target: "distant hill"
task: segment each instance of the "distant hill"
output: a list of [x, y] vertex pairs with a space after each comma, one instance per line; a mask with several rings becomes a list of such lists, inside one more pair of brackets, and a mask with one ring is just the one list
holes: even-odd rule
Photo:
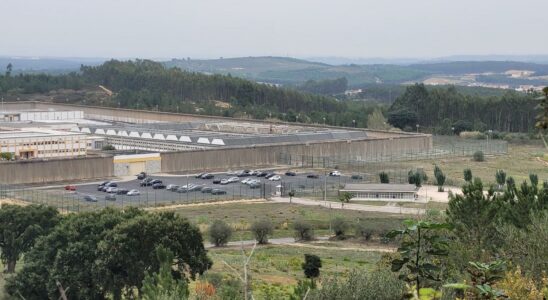
[[8, 64], [12, 63], [13, 72], [14, 74], [23, 73], [44, 73], [53, 74], [70, 72], [79, 70], [81, 65], [98, 65], [104, 62], [104, 59], [96, 58], [40, 58], [16, 57], [0, 56], [0, 72], [4, 72]]

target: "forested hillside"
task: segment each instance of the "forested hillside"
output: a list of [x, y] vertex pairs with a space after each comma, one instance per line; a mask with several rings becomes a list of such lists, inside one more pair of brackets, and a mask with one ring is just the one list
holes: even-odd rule
[[[529, 132], [534, 130], [535, 108], [538, 100], [533, 100], [540, 95], [508, 92], [500, 96], [482, 96], [459, 92], [455, 87], [426, 88], [423, 84], [412, 85], [402, 91], [400, 86], [381, 91], [370, 91], [370, 94], [396, 99], [387, 114], [387, 106], [363, 101], [340, 101], [333, 98], [265, 84], [261, 84], [226, 75], [208, 75], [183, 71], [177, 68], [165, 68], [163, 64], [147, 60], [123, 61], [111, 60], [99, 66], [82, 66], [80, 72], [63, 75], [12, 75], [8, 69], [0, 78], [0, 95], [10, 101], [27, 94], [48, 94], [60, 90], [98, 90], [99, 84], [111, 90], [115, 94], [98, 99], [77, 93], [75, 97], [63, 97], [61, 101], [117, 107], [160, 110], [164, 111], [263, 119], [271, 117], [293, 122], [324, 123], [333, 125], [365, 127], [368, 123], [368, 118], [376, 108], [383, 111], [391, 124], [402, 129], [413, 130], [418, 123], [421, 130], [449, 134], [464, 130], [492, 130], [512, 132]], [[309, 81], [299, 88], [314, 93], [341, 93], [346, 85], [346, 79], [340, 79], [328, 81]]]
[[513, 132], [526, 132], [532, 130], [535, 122], [535, 117], [537, 113], [535, 109], [539, 102], [537, 99], [539, 95], [518, 93], [509, 91], [500, 97], [488, 97], [466, 96], [458, 92], [454, 87], [433, 89], [429, 90], [422, 84], [416, 84], [407, 88], [404, 94], [397, 98], [391, 107], [389, 113], [389, 121], [395, 126], [402, 128], [414, 128], [417, 123], [422, 127], [429, 127], [434, 131], [450, 134], [454, 128], [455, 133], [466, 130], [477, 130], [481, 131], [490, 130]]

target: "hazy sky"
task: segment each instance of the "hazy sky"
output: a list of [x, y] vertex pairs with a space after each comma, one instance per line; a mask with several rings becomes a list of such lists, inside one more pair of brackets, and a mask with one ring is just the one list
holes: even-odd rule
[[305, 57], [312, 56], [379, 57], [414, 57], [425, 58], [459, 54], [548, 54], [548, 0], [301, 0], [46, 0], [0, 0], [0, 55], [43, 56], [177, 58], [185, 57], [202, 58], [272, 55]]

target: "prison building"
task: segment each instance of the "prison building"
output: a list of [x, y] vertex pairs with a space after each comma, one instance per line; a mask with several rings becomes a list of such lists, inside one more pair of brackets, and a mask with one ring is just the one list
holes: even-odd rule
[[52, 158], [73, 157], [86, 155], [87, 149], [86, 135], [80, 133], [66, 132], [33, 128], [27, 128], [24, 130], [0, 130], [0, 153], [11, 153], [15, 159]]
[[415, 201], [417, 198], [417, 189], [415, 185], [409, 184], [348, 184], [339, 192], [348, 192], [353, 195], [352, 200], [375, 201]]

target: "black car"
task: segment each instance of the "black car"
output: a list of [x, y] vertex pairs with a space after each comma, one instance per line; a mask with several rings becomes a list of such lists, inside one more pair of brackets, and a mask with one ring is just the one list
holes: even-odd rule
[[220, 184], [221, 183], [221, 179], [214, 179], [212, 183], [215, 184]]
[[140, 186], [148, 186], [152, 185], [151, 182], [155, 179], [153, 179], [149, 177], [145, 178], [145, 179], [141, 181]]
[[264, 177], [268, 175], [270, 173], [264, 172], [260, 172], [255, 176], [260, 177]]
[[116, 192], [116, 194], [120, 195], [124, 195], [128, 193], [130, 191], [126, 189], [118, 189]]
[[92, 202], [98, 202], [97, 197], [93, 195], [85, 195], [84, 198], [85, 201]]
[[287, 176], [296, 176], [297, 174], [295, 172], [291, 171], [288, 171], [284, 174]]
[[198, 179], [203, 178], [201, 177], [207, 173], [201, 173], [199, 174], [198, 174], [194, 177]]
[[320, 178], [319, 177], [319, 175], [315, 174], [309, 174], [308, 173], [307, 178], [316, 179]]
[[358, 174], [353, 174], [351, 177], [351, 179], [356, 180], [362, 180], [363, 178], [363, 176]]
[[211, 192], [212, 195], [220, 195], [227, 194], [227, 192], [223, 190], [217, 189], [213, 189]]
[[101, 183], [97, 186], [100, 187], [101, 187], [111, 182], [109, 181], [105, 181]]
[[213, 189], [210, 187], [203, 187], [201, 190], [202, 193], [212, 193]]
[[146, 178], [147, 176], [148, 175], [144, 172], [140, 172], [137, 176], [138, 181], [139, 180], [142, 180]]
[[212, 174], [207, 173], [205, 174], [204, 174], [200, 177], [203, 179], [213, 179], [214, 177], [214, 175]]
[[153, 189], [165, 189], [166, 187], [161, 181], [160, 182], [154, 183], [152, 186]]

